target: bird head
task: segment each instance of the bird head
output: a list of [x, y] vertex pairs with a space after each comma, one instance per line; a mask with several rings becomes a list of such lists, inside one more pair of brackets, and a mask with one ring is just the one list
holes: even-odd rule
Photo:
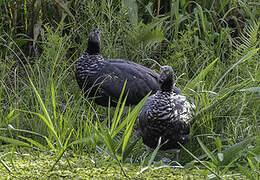
[[100, 52], [100, 43], [101, 45], [100, 38], [100, 31], [97, 29], [93, 29], [89, 34], [88, 45], [87, 52], [90, 54], [99, 54]]
[[100, 43], [100, 31], [98, 29], [94, 29], [90, 31], [92, 32], [89, 33], [89, 41], [94, 42]]
[[173, 87], [174, 79], [173, 80], [174, 73], [172, 67], [168, 66], [162, 66], [160, 69], [160, 73], [159, 82], [161, 89], [161, 90], [166, 91], [171, 91]]

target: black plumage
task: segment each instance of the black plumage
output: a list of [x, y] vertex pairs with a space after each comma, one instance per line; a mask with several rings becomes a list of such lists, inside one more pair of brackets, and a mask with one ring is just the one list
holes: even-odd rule
[[169, 66], [162, 66], [159, 81], [160, 85], [160, 89], [154, 94], [149, 97], [146, 102], [143, 106], [139, 115], [139, 127], [138, 132], [141, 136], [143, 140], [144, 144], [151, 148], [156, 148], [158, 144], [159, 139], [161, 136], [161, 145], [160, 150], [180, 149], [178, 142], [182, 144], [186, 143], [189, 139], [190, 135], [190, 122], [192, 118], [193, 114], [194, 105], [188, 102], [185, 96], [175, 93], [173, 89], [173, 69]]
[[[125, 80], [127, 80], [124, 96], [128, 93], [126, 105], [135, 105], [139, 103], [141, 99], [145, 96], [150, 92], [155, 93], [159, 88], [158, 80], [159, 74], [141, 65], [128, 61], [121, 59], [104, 59], [100, 53], [100, 34], [99, 30], [95, 29], [90, 32], [89, 36], [87, 49], [85, 53], [78, 59], [77, 63], [76, 74], [76, 78], [80, 88], [81, 88], [88, 98], [94, 98], [95, 103], [104, 106], [108, 106], [109, 100], [111, 106], [116, 106], [122, 90]], [[177, 87], [175, 91], [180, 91]]]

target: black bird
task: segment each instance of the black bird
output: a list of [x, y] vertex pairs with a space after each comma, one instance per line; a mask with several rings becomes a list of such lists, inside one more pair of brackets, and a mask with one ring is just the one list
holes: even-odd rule
[[[155, 93], [159, 88], [158, 77], [159, 79], [159, 74], [141, 65], [128, 61], [121, 59], [109, 59], [105, 60], [100, 53], [100, 34], [99, 30], [95, 29], [90, 32], [89, 36], [87, 49], [85, 53], [79, 58], [77, 62], [76, 73], [76, 77], [79, 87], [81, 88], [88, 98], [94, 98], [95, 103], [104, 106], [108, 106], [110, 100], [110, 106], [116, 106], [126, 79], [127, 80], [126, 89], [125, 87], [124, 96], [128, 93], [126, 105], [135, 105], [139, 103], [142, 98], [146, 96], [150, 92]], [[180, 93], [180, 90], [176, 87], [176, 91]]]
[[174, 75], [173, 70], [170, 66], [162, 66], [159, 80], [160, 88], [157, 92], [149, 97], [146, 102], [143, 106], [140, 113], [138, 118], [139, 122], [138, 133], [142, 138], [145, 145], [153, 149], [157, 147], [160, 136], [161, 138], [161, 145], [160, 150], [175, 150], [177, 154], [176, 155], [176, 160], [178, 161], [179, 146], [178, 142], [182, 144], [186, 143], [189, 139], [190, 135], [190, 124], [193, 114], [194, 105], [188, 102], [185, 96], [182, 95], [175, 92], [173, 88], [174, 83], [173, 76]]

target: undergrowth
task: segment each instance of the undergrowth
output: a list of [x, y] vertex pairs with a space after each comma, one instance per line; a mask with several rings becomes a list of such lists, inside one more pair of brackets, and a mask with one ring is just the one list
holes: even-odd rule
[[[74, 75], [75, 61], [86, 49], [88, 32], [95, 27], [101, 30], [102, 46], [102, 55], [107, 58], [122, 58], [137, 62], [157, 71], [160, 65], [169, 65], [173, 67], [176, 75], [177, 85], [196, 105], [195, 115], [191, 129], [192, 135], [191, 141], [182, 149], [180, 163], [183, 167], [197, 169], [201, 174], [206, 175], [210, 178], [222, 178], [231, 171], [241, 173], [250, 179], [259, 178], [260, 133], [259, 128], [260, 110], [259, 17], [259, 3], [252, 1], [219, 1], [221, 6], [215, 6], [205, 1], [171, 1], [170, 10], [163, 13], [156, 11], [157, 4], [150, 1], [122, 1], [110, 0], [94, 3], [94, 1], [72, 1], [66, 5], [59, 1], [56, 5], [58, 13], [52, 10], [53, 2], [31, 4], [25, 0], [19, 7], [12, 6], [9, 1], [1, 1], [2, 12], [7, 15], [2, 17], [0, 31], [0, 83], [0, 123], [1, 163], [4, 164], [3, 157], [8, 157], [11, 162], [14, 155], [23, 146], [30, 148], [31, 152], [47, 152], [55, 157], [55, 161], [49, 166], [50, 170], [54, 170], [62, 157], [70, 167], [70, 154], [88, 155], [89, 159], [98, 167], [109, 164], [117, 164], [126, 177], [128, 172], [124, 169], [125, 162], [150, 168], [155, 158], [162, 152], [147, 152], [141, 141], [136, 135], [135, 121], [141, 107], [145, 100], [135, 107], [125, 107], [123, 98], [116, 108], [104, 108], [96, 105], [90, 100], [83, 96], [78, 87]], [[35, 14], [42, 14], [34, 17], [32, 12], [23, 7], [36, 6]], [[5, 166], [6, 170], [10, 172], [14, 168], [12, 163]], [[23, 20], [21, 26], [16, 22], [19, 18]], [[21, 12], [21, 17], [14, 15], [17, 11]], [[49, 19], [52, 12], [55, 22]], [[38, 10], [42, 8], [50, 11]]]

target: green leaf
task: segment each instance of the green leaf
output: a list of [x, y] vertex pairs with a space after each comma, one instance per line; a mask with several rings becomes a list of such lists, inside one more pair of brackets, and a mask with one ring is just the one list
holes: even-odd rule
[[123, 138], [122, 154], [123, 157], [124, 152], [130, 137], [133, 127], [135, 123], [135, 119], [137, 118], [134, 118], [128, 125], [124, 133]]
[[158, 152], [160, 147], [162, 146], [161, 141], [161, 136], [158, 140], [158, 142], [157, 146], [153, 151], [153, 152], [148, 155], [150, 156], [146, 156], [142, 162], [142, 166], [146, 166], [146, 167], [142, 169], [139, 173], [141, 173], [148, 169], [151, 165], [155, 158]]
[[113, 157], [117, 159], [116, 150], [116, 146], [114, 140], [113, 141], [112, 137], [108, 131], [105, 131], [104, 134], [104, 139], [106, 144], [111, 152], [113, 156]]
[[218, 160], [213, 154], [203, 143], [199, 138], [198, 136], [197, 139], [200, 145], [204, 152], [205, 152], [215, 165], [219, 164], [218, 163]]
[[223, 174], [227, 173], [230, 168], [233, 167], [235, 162], [238, 162], [236, 161], [240, 158], [238, 157], [240, 156], [236, 157], [230, 162], [226, 165], [225, 165], [223, 170], [220, 172]]
[[250, 170], [248, 168], [244, 167], [239, 164], [237, 164], [237, 165], [239, 169], [247, 178], [251, 180], [255, 180], [255, 179], [252, 174]]
[[48, 137], [45, 137], [45, 139], [49, 147], [54, 151], [56, 151], [56, 149], [52, 144], [50, 140], [49, 141]]
[[120, 120], [121, 115], [123, 112], [124, 106], [127, 99], [127, 94], [126, 97], [125, 97], [123, 102], [120, 109], [120, 106], [124, 93], [127, 81], [128, 80], [125, 80], [124, 85], [123, 87], [118, 101], [117, 104], [114, 114], [113, 121], [111, 126], [110, 131], [112, 135], [113, 138], [116, 134], [115, 135], [114, 131], [116, 128]]
[[57, 117], [56, 114], [56, 105], [55, 96], [55, 92], [54, 87], [53, 80], [51, 80], [51, 89], [52, 99], [53, 113], [54, 119], [55, 121]]
[[148, 93], [134, 108], [131, 112], [121, 124], [115, 129], [114, 134], [118, 134], [123, 128], [127, 126], [127, 123], [131, 121], [131, 119], [136, 119], [139, 114], [140, 111], [143, 105], [146, 101], [147, 99], [150, 95], [150, 93]]
[[[138, 145], [138, 140], [139, 142], [140, 138], [135, 138], [135, 140], [134, 141], [130, 143], [128, 141], [128, 143], [122, 155], [123, 157], [123, 162], [129, 155], [133, 155], [133, 151], [136, 146]], [[142, 145], [143, 147], [143, 144]], [[135, 152], [136, 154], [136, 151]]]
[[17, 146], [23, 146], [30, 147], [32, 146], [28, 144], [22, 141], [21, 141], [14, 139], [1, 136], [0, 135], [0, 139], [6, 142], [13, 144]]
[[253, 20], [253, 21], [250, 22], [243, 28], [243, 32], [239, 34], [241, 35], [239, 37], [234, 39], [234, 45], [237, 49], [237, 52], [241, 55], [243, 55], [249, 51], [257, 47], [259, 47], [259, 43], [260, 43], [259, 39], [259, 35], [260, 21], [257, 22]]
[[34, 141], [33, 139], [22, 136], [18, 136], [18, 137], [23, 139], [29, 142], [33, 145], [39, 148], [40, 149], [44, 150], [48, 150], [48, 148], [47, 147], [43, 145], [38, 142]]
[[222, 150], [221, 146], [222, 147], [220, 138], [218, 137], [215, 139], [216, 143], [216, 147], [218, 148], [218, 152], [221, 153], [221, 148]]
[[115, 158], [119, 165], [121, 169], [121, 170], [125, 176], [127, 176], [121, 163], [120, 164], [120, 159], [121, 161], [122, 157], [119, 157], [116, 153], [116, 144], [112, 138], [112, 137], [109, 133], [109, 131], [103, 131], [104, 139], [105, 142], [112, 154], [110, 155], [114, 158]]
[[148, 167], [150, 167], [156, 156], [158, 152], [160, 147], [161, 147], [161, 136], [158, 141], [158, 145], [157, 146], [154, 150], [152, 154], [150, 160], [149, 158]]
[[138, 22], [138, 6], [136, 0], [122, 0], [122, 8], [123, 6], [126, 10], [127, 9], [130, 21], [132, 25], [136, 25]]
[[92, 142], [95, 135], [93, 133], [92, 136], [85, 138], [84, 138], [74, 141], [67, 146], [70, 146], [79, 144], [83, 144], [87, 143]]
[[257, 49], [254, 49], [250, 51], [244, 56], [231, 66], [218, 81], [214, 86], [212, 89], [213, 92], [216, 88], [228, 73], [242, 62], [246, 61], [256, 54], [258, 52], [259, 48], [255, 48]]
[[160, 42], [165, 39], [164, 37], [163, 30], [159, 27], [153, 28], [153, 25], [144, 25], [143, 29], [139, 35], [138, 35], [137, 39], [141, 42], [142, 42], [147, 46], [153, 45], [155, 43]]
[[212, 62], [204, 69], [192, 80], [187, 84], [184, 90], [184, 93], [187, 93], [187, 90], [190, 89], [195, 89], [193, 88], [197, 85], [196, 84], [203, 80], [208, 73], [213, 67], [215, 63], [220, 59], [218, 58], [217, 58]]
[[206, 168], [220, 179], [224, 180], [224, 178], [222, 177], [216, 172], [208, 166], [202, 161], [199, 159], [187, 149], [186, 149], [182, 144], [178, 143], [181, 147], [182, 148], [196, 160]]
[[[55, 166], [59, 161], [63, 155], [65, 151], [68, 146], [67, 145], [69, 141], [73, 131], [73, 128], [70, 132], [69, 136], [67, 138], [65, 143], [61, 149], [57, 157], [57, 159], [53, 165], [50, 170], [51, 172], [53, 170]], [[70, 164], [68, 160], [67, 161], [70, 167]]]
[[13, 116], [15, 110], [11, 110], [7, 116], [5, 118], [5, 122], [7, 123], [11, 123], [9, 122], [13, 119], [12, 115]]
[[45, 116], [44, 118], [41, 114], [37, 113], [33, 113], [39, 116], [46, 124], [50, 130], [53, 134], [56, 139], [59, 143], [60, 146], [62, 146], [62, 145], [58, 136], [55, 130], [49, 114], [39, 94], [30, 78], [29, 79], [30, 83], [34, 91], [39, 102], [41, 107], [43, 110]]
[[68, 15], [73, 18], [74, 21], [75, 19], [75, 18], [71, 12], [68, 7], [63, 0], [55, 0], [55, 1]]
[[249, 166], [250, 166], [252, 172], [253, 171], [256, 169], [256, 168], [253, 163], [251, 159], [249, 158], [247, 158]]
[[127, 145], [127, 143], [129, 139], [134, 125], [138, 115], [139, 115], [139, 113], [143, 105], [146, 101], [150, 94], [149, 92], [135, 107], [133, 110], [127, 117], [124, 121], [125, 123], [130, 122], [127, 126], [127, 127], [124, 133], [123, 139], [122, 154], [123, 154]]
[[224, 158], [222, 162], [221, 160], [221, 165], [226, 165], [232, 161], [233, 159], [238, 157], [240, 152], [244, 150], [245, 150], [249, 143], [250, 143], [254, 140], [255, 140], [256, 137], [251, 137], [249, 138], [248, 138], [232, 146], [224, 151], [223, 150]]
[[55, 166], [59, 161], [63, 155], [65, 151], [66, 147], [64, 145], [63, 148], [61, 148], [58, 155], [57, 154], [57, 159], [56, 160], [49, 171], [53, 171], [53, 170]]

